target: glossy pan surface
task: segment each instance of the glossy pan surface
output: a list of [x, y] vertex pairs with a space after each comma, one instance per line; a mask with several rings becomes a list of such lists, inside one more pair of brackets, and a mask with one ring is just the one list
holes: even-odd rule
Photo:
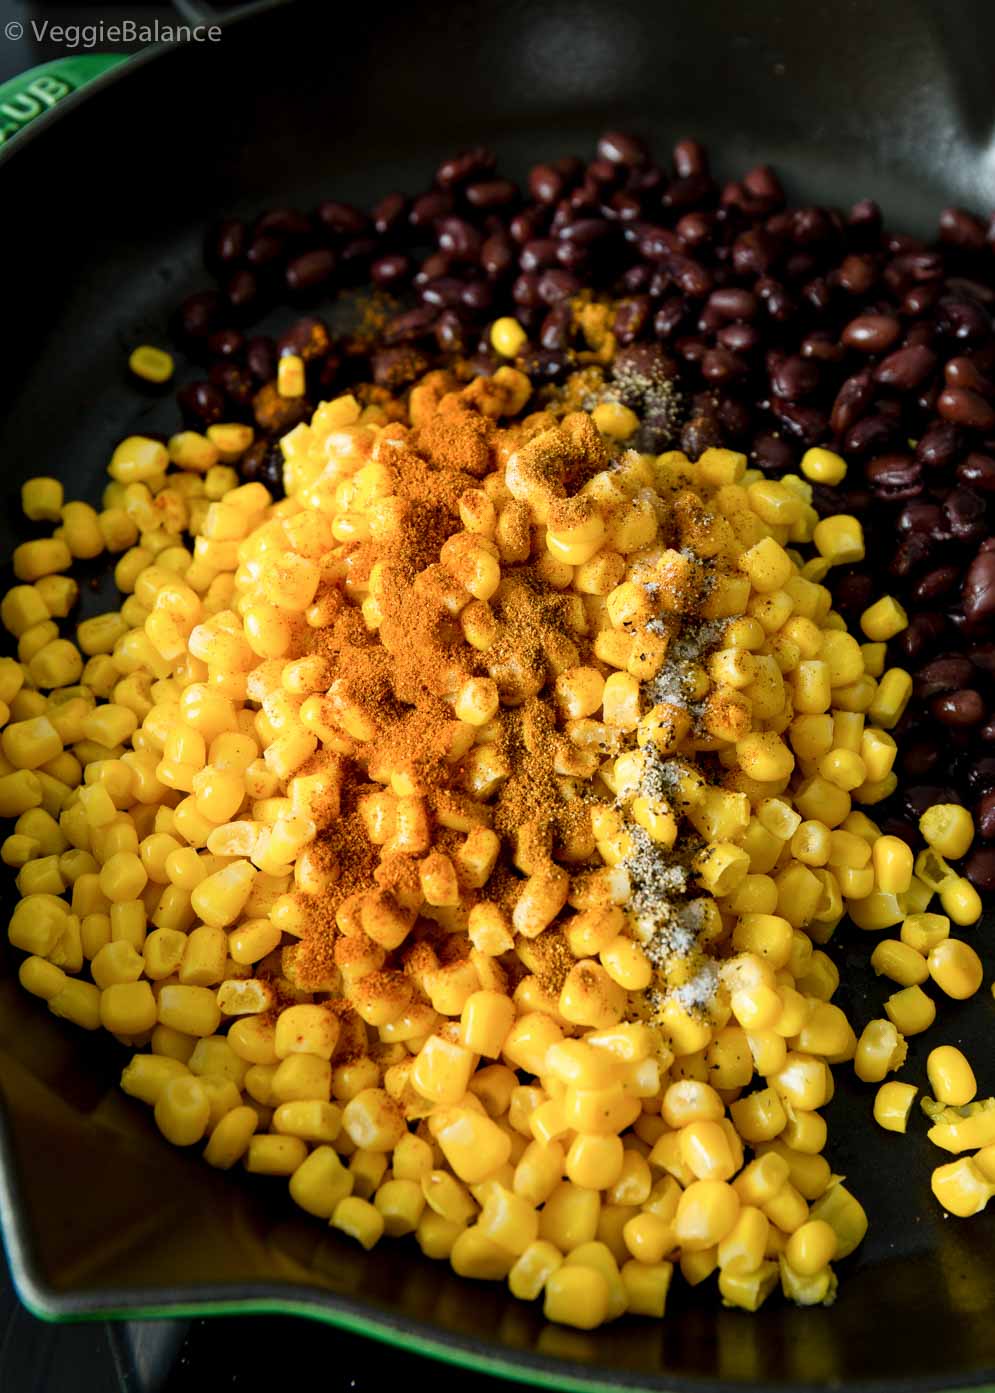
[[[950, 201], [985, 209], [993, 202], [988, 145], [995, 109], [988, 72], [995, 18], [987, 4], [783, 4], [661, 0], [516, 0], [492, 6], [382, 2], [378, 7], [271, 7], [228, 26], [220, 43], [144, 55], [26, 133], [0, 158], [3, 221], [0, 287], [7, 361], [0, 379], [4, 557], [17, 541], [16, 487], [29, 474], [57, 473], [77, 496], [94, 496], [112, 444], [130, 430], [169, 428], [172, 400], [139, 395], [124, 376], [125, 351], [139, 341], [164, 341], [167, 310], [197, 284], [201, 229], [218, 215], [335, 196], [366, 204], [390, 188], [423, 188], [441, 156], [474, 142], [493, 144], [512, 173], [571, 149], [584, 153], [605, 125], [632, 126], [663, 150], [688, 133], [711, 143], [721, 171], [735, 172], [764, 159], [776, 164], [794, 195], [825, 203], [877, 196], [893, 225], [924, 231]], [[867, 1090], [842, 1081], [829, 1111], [831, 1159], [871, 1213], [871, 1234], [858, 1255], [841, 1265], [840, 1298], [831, 1310], [794, 1310], [773, 1299], [756, 1318], [717, 1307], [714, 1296], [675, 1295], [664, 1324], [629, 1319], [589, 1335], [553, 1328], [498, 1286], [463, 1282], [408, 1243], [384, 1243], [367, 1256], [295, 1210], [281, 1185], [217, 1173], [163, 1143], [145, 1109], [115, 1089], [122, 1054], [112, 1041], [85, 1036], [55, 1020], [17, 986], [5, 940], [0, 948], [0, 1201], [6, 1242], [23, 1298], [48, 1317], [217, 1310], [294, 1312], [329, 1320], [465, 1364], [555, 1386], [718, 1390], [753, 1381], [797, 1389], [835, 1383], [861, 1389], [961, 1388], [995, 1382], [995, 1214], [967, 1223], [941, 1217], [927, 1190], [936, 1157], [920, 1127], [905, 1139], [873, 1129]], [[915, 1041], [909, 1078], [923, 1078], [925, 1052], [941, 1039], [962, 1045], [974, 1061], [984, 1093], [995, 1091], [994, 1004], [987, 988], [965, 1008], [942, 1008], [929, 1042]], [[837, 1000], [859, 1020], [879, 1013], [885, 992], [868, 971], [866, 939], [841, 932], [831, 947], [845, 984]], [[995, 968], [989, 916], [985, 952], [987, 983]]]

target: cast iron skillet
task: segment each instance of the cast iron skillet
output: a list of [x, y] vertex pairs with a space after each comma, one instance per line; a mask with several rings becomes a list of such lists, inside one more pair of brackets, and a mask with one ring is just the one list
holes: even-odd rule
[[[711, 141], [729, 172], [769, 158], [803, 198], [840, 203], [873, 193], [897, 225], [924, 230], [946, 202], [991, 207], [986, 146], [993, 109], [986, 68], [995, 26], [989, 5], [960, 2], [941, 20], [926, 4], [843, 1], [796, 6], [664, 0], [510, 0], [494, 7], [385, 1], [372, 6], [265, 8], [227, 27], [222, 43], [149, 53], [107, 77], [70, 114], [42, 119], [3, 155], [2, 335], [12, 358], [0, 379], [4, 484], [13, 517], [15, 488], [28, 474], [55, 473], [92, 498], [113, 442], [129, 430], [169, 427], [171, 403], [138, 395], [121, 370], [126, 347], [163, 338], [166, 309], [196, 284], [200, 229], [218, 215], [285, 201], [306, 206], [328, 194], [364, 203], [392, 187], [423, 187], [441, 156], [475, 141], [494, 145], [514, 172], [570, 149], [587, 152], [601, 127], [627, 124], [653, 138], [659, 150], [686, 133]], [[500, 1286], [462, 1282], [407, 1243], [386, 1243], [367, 1256], [293, 1209], [282, 1185], [219, 1174], [161, 1142], [146, 1111], [114, 1088], [121, 1057], [113, 1043], [64, 1028], [16, 986], [9, 954], [0, 965], [0, 1203], [15, 1280], [28, 1306], [51, 1319], [146, 1313], [281, 1311], [313, 1316], [479, 1368], [558, 1386], [724, 1391], [746, 1381], [797, 1389], [829, 1384], [864, 1390], [964, 1388], [995, 1379], [995, 1214], [968, 1222], [942, 1218], [928, 1193], [928, 1169], [940, 1159], [918, 1126], [906, 1139], [872, 1130], [868, 1091], [843, 1083], [830, 1110], [831, 1157], [873, 1216], [869, 1240], [841, 1269], [840, 1299], [831, 1310], [794, 1310], [774, 1298], [755, 1318], [679, 1292], [662, 1324], [632, 1318], [588, 1335], [545, 1326], [538, 1309], [512, 1301]], [[995, 1092], [992, 1001], [986, 987], [967, 1009], [945, 1010], [928, 1040], [962, 1043], [977, 1065], [983, 1092]], [[846, 985], [838, 1000], [861, 1021], [879, 1013], [884, 991], [866, 970], [867, 945], [842, 932], [832, 946]], [[906, 1077], [923, 1080], [924, 1041], [918, 1040]], [[6, 550], [17, 525], [0, 518]]]

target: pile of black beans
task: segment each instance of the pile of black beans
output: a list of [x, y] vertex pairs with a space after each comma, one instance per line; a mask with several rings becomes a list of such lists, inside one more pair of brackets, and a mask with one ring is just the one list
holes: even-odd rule
[[[868, 561], [831, 577], [837, 606], [853, 627], [871, 600], [890, 592], [909, 610], [910, 625], [891, 645], [890, 660], [914, 674], [915, 695], [899, 727], [901, 792], [879, 811], [887, 828], [917, 842], [917, 816], [933, 801], [961, 801], [973, 811], [980, 836], [963, 869], [980, 889], [995, 889], [995, 435], [995, 226], [958, 207], [941, 212], [936, 239], [926, 241], [886, 230], [877, 204], [865, 199], [846, 212], [818, 206], [790, 207], [776, 173], [761, 164], [738, 180], [719, 182], [700, 143], [683, 139], [661, 165], [635, 136], [609, 131], [589, 163], [573, 156], [533, 167], [524, 187], [498, 174], [494, 154], [481, 148], [460, 153], [440, 165], [429, 188], [415, 196], [391, 192], [369, 211], [329, 200], [307, 213], [284, 207], [211, 229], [204, 256], [217, 288], [188, 297], [178, 312], [178, 332], [186, 350], [205, 364], [206, 376], [178, 393], [183, 416], [194, 427], [225, 419], [255, 420], [261, 436], [244, 461], [245, 474], [277, 486], [281, 459], [273, 442], [331, 392], [365, 380], [396, 390], [456, 353], [484, 373], [496, 366], [486, 329], [498, 315], [514, 314], [530, 336], [519, 362], [539, 383], [561, 381], [577, 362], [572, 298], [586, 288], [612, 297], [616, 343], [652, 356], [680, 381], [687, 407], [678, 443], [694, 459], [710, 444], [738, 448], [771, 477], [796, 468], [807, 447], [822, 443], [843, 454], [850, 468], [843, 487], [815, 490], [820, 510], [854, 512], [865, 526]], [[346, 287], [366, 285], [388, 293], [393, 303], [374, 334], [334, 336], [315, 311]], [[299, 402], [281, 402], [272, 385], [280, 352], [299, 351], [307, 363], [308, 396]], [[309, 311], [280, 340], [252, 333], [251, 326], [277, 302]]]

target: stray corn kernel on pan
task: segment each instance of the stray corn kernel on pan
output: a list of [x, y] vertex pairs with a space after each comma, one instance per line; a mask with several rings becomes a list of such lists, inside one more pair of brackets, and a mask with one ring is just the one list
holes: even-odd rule
[[[754, 1312], [768, 1298], [826, 1306], [873, 1217], [835, 1169], [823, 1115], [840, 1069], [867, 1083], [867, 1125], [903, 1134], [914, 1112], [929, 1122], [935, 1202], [958, 1221], [981, 1212], [995, 1192], [995, 1098], [978, 1096], [989, 1065], [938, 1039], [922, 1079], [904, 1073], [908, 1038], [933, 1026], [937, 995], [963, 1001], [986, 987], [971, 933], [983, 910], [977, 887], [951, 866], [971, 851], [975, 821], [960, 802], [936, 801], [918, 817], [919, 850], [873, 821], [898, 784], [896, 731], [914, 693], [911, 674], [885, 657], [910, 615], [892, 593], [868, 594], [854, 633], [834, 605], [834, 576], [865, 560], [864, 525], [855, 512], [819, 513], [816, 491], [847, 478], [846, 454], [816, 443], [776, 479], [718, 442], [653, 448], [683, 412], [679, 376], [644, 371], [636, 410], [603, 387], [618, 350], [617, 304], [577, 284], [561, 301], [586, 346], [555, 381], [528, 357], [528, 328], [512, 314], [491, 317], [488, 367], [454, 349], [387, 384], [334, 393], [306, 412], [308, 344], [290, 344], [274, 367], [270, 440], [238, 418], [117, 443], [100, 508], [66, 499], [57, 479], [28, 480], [22, 510], [45, 534], [18, 546], [0, 617], [18, 653], [0, 661], [0, 811], [13, 825], [0, 850], [21, 895], [8, 927], [24, 988], [81, 1029], [110, 1031], [129, 1052], [120, 1083], [173, 1145], [200, 1149], [208, 1165], [273, 1177], [303, 1210], [364, 1246], [403, 1237], [465, 1278], [502, 1282], [554, 1321], [588, 1330], [623, 1316], [663, 1318], [672, 1281], [711, 1286], [724, 1304]], [[864, 934], [872, 969], [893, 987], [880, 1017], [853, 1021], [834, 1002], [840, 972], [824, 949], [844, 915]], [[119, 607], [76, 624], [73, 562], [112, 556]], [[170, 355], [139, 344], [128, 363], [138, 379], [168, 381]], [[616, 164], [633, 152], [615, 136]]]

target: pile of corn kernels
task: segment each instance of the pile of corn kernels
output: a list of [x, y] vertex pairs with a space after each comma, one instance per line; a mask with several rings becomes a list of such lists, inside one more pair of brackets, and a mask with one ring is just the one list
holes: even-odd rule
[[[633, 423], [617, 413], [543, 421], [493, 464], [452, 525], [463, 552], [480, 556], [469, 590], [449, 587], [451, 613], [471, 648], [488, 604], [525, 564], [549, 589], [572, 597], [572, 653], [551, 665], [544, 691], [572, 761], [561, 777], [588, 803], [595, 850], [582, 865], [521, 858], [490, 829], [486, 789], [455, 813], [430, 815], [402, 771], [363, 766], [364, 712], [316, 679], [307, 654], [335, 590], [377, 633], [377, 576], [349, 572], [353, 539], [389, 536], [403, 507], [390, 461], [400, 429], [343, 396], [285, 437], [287, 498], [275, 503], [261, 483], [240, 485], [232, 465], [252, 441], [249, 428], [227, 424], [160, 442], [131, 436], [114, 451], [102, 510], [65, 500], [58, 481], [34, 478], [23, 487], [24, 512], [55, 534], [20, 545], [0, 616], [18, 651], [0, 662], [0, 813], [17, 821], [1, 850], [22, 895], [8, 927], [24, 987], [78, 1027], [108, 1030], [135, 1052], [121, 1079], [173, 1144], [201, 1147], [208, 1164], [284, 1178], [297, 1205], [366, 1246], [405, 1234], [467, 1278], [506, 1281], [515, 1297], [543, 1300], [547, 1318], [587, 1329], [624, 1314], [662, 1317], [675, 1266], [691, 1286], [716, 1276], [723, 1302], [755, 1311], [776, 1287], [801, 1305], [833, 1301], [836, 1263], [861, 1243], [868, 1220], [824, 1155], [834, 1068], [879, 1086], [872, 1107], [878, 1125], [902, 1133], [918, 1088], [899, 1079], [909, 1037], [933, 1024], [929, 987], [960, 1000], [982, 987], [982, 962], [958, 929], [980, 919], [979, 895], [944, 859], [962, 857], [974, 832], [966, 809], [944, 806], [924, 814], [925, 853], [881, 834], [866, 811], [895, 788], [893, 728], [911, 692], [907, 673], [882, 669], [885, 643], [905, 618], [888, 596], [866, 610], [862, 645], [832, 610], [827, 573], [864, 555], [858, 519], [816, 517], [806, 476], [767, 481], [731, 450], [647, 456], [623, 448]], [[336, 968], [318, 985], [295, 974], [309, 896], [335, 901], [335, 874], [307, 854], [352, 779], [383, 784], [368, 818], [370, 841], [412, 858], [419, 889], [410, 903], [373, 890], [336, 916]], [[933, 1172], [933, 1193], [952, 1215], [976, 1214], [995, 1192], [995, 1113], [960, 1051], [942, 1044], [929, 1057], [931, 1140], [955, 1156]], [[872, 966], [896, 985], [881, 1019], [852, 1023], [832, 1001], [839, 973], [824, 948], [844, 914], [874, 937]], [[582, 484], [573, 522], [557, 531], [548, 478], [533, 469], [535, 438], [566, 466], [572, 431], [597, 431], [612, 462]], [[683, 914], [693, 925], [693, 946], [676, 946], [633, 908], [637, 860], [672, 867], [685, 844]], [[507, 701], [486, 673], [452, 692], [454, 764], [491, 744]], [[78, 598], [71, 563], [112, 553], [121, 607], [62, 631]], [[555, 994], [530, 969], [538, 939], [556, 933], [575, 962]], [[674, 690], [660, 684], [670, 647], [703, 621], [710, 633]], [[488, 879], [502, 857], [522, 876], [513, 913], [488, 898]], [[505, 406], [509, 425], [529, 398], [528, 380], [507, 367]], [[451, 961], [433, 954], [440, 930], [465, 941]], [[392, 970], [407, 975], [404, 993], [379, 989]], [[816, 449], [802, 474], [838, 466]], [[511, 550], [512, 523], [525, 528], [526, 555]]]

